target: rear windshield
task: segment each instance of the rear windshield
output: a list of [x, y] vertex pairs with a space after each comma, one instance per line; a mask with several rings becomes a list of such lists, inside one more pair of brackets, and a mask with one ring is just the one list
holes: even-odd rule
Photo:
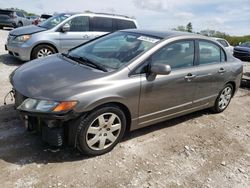
[[52, 17], [51, 17], [45, 21], [38, 25], [39, 26], [47, 29], [51, 29], [56, 26], [60, 23], [72, 15], [66, 14], [58, 14], [60, 15], [56, 15]]

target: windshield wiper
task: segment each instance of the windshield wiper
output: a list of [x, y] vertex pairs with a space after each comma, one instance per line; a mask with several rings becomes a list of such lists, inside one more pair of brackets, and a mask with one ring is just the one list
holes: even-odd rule
[[107, 69], [101, 65], [92, 61], [89, 59], [85, 57], [77, 56], [72, 56], [68, 54], [70, 53], [62, 53], [62, 55], [68, 58], [78, 62], [79, 63], [90, 66], [90, 67], [98, 69], [104, 71], [102, 72], [107, 72]]

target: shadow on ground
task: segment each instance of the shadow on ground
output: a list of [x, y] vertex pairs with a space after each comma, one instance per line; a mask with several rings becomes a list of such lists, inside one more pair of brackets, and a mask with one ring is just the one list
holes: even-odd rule
[[[34, 163], [38, 164], [57, 163], [65, 162], [70, 161], [75, 161], [88, 159], [89, 157], [81, 155], [76, 149], [72, 148], [66, 146], [59, 149], [57, 148], [52, 148], [42, 142], [38, 135], [30, 132], [26, 131], [21, 121], [17, 112], [12, 105], [9, 105], [0, 107], [0, 114], [3, 114], [3, 116], [9, 116], [6, 114], [13, 114], [11, 119], [4, 117], [0, 118], [0, 132], [3, 134], [0, 134], [0, 159], [12, 164], [24, 165]], [[207, 109], [184, 116], [171, 120], [157, 124], [144, 128], [131, 132], [126, 133], [124, 138], [122, 142], [142, 136], [153, 132], [159, 130], [170, 127], [191, 119], [197, 118], [205, 114], [210, 113]]]
[[0, 55], [0, 62], [8, 66], [18, 66], [23, 64], [24, 62], [8, 54], [2, 54], [4, 55]]

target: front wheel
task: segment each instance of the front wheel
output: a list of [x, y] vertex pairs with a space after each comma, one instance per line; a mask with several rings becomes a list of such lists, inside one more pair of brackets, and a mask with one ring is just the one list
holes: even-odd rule
[[23, 25], [23, 23], [22, 22], [18, 22], [17, 27], [22, 27]]
[[53, 47], [52, 47], [49, 45], [43, 44], [45, 45], [39, 45], [36, 47], [34, 49], [31, 56], [32, 59], [41, 58], [51, 55], [57, 52], [56, 51]]
[[126, 125], [126, 120], [125, 115], [121, 109], [115, 106], [109, 106], [98, 109], [87, 116], [87, 117], [80, 121], [80, 126], [79, 124], [80, 131], [78, 135], [78, 149], [84, 154], [90, 155], [94, 156], [103, 154], [108, 152], [112, 150], [122, 138], [124, 134]]
[[221, 112], [225, 110], [229, 104], [233, 95], [234, 90], [232, 84], [226, 84], [219, 94], [216, 100], [215, 104], [213, 108], [213, 111], [217, 113]]

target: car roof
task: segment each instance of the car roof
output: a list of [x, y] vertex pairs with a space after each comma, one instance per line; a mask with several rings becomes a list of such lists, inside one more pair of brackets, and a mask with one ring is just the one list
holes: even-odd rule
[[151, 30], [135, 29], [127, 29], [125, 30], [121, 30], [123, 31], [135, 33], [142, 34], [150, 36], [152, 36], [160, 38], [169, 38], [175, 36], [191, 36], [189, 35], [199, 36], [204, 38], [203, 36], [192, 33], [185, 32], [173, 31], [163, 31]]
[[75, 15], [79, 15], [92, 16], [92, 17], [96, 16], [103, 17], [107, 17], [121, 19], [135, 21], [135, 19], [129, 17], [124, 15], [117, 14], [103, 13], [87, 12], [65, 12], [63, 13], [56, 13], [53, 15], [64, 15], [64, 14], [72, 16]]
[[212, 39], [217, 40], [224, 40], [226, 39], [215, 37], [211, 37]]

